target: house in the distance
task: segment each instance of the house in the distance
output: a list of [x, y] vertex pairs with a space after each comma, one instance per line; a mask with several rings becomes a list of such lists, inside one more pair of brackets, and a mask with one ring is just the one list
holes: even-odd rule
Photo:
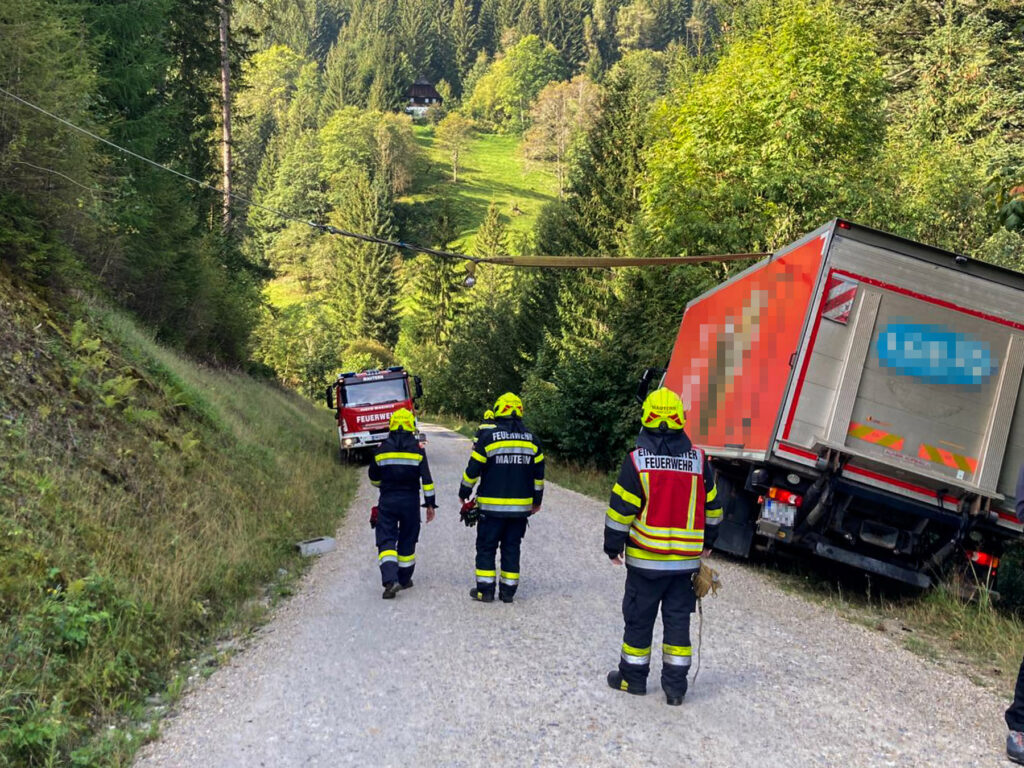
[[407, 101], [404, 111], [416, 118], [423, 118], [430, 106], [442, 104], [443, 100], [433, 84], [424, 79], [417, 79], [409, 88], [406, 95]]

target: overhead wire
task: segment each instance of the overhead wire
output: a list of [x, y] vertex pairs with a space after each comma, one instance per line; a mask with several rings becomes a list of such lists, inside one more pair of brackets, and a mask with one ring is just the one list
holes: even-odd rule
[[324, 233], [421, 254], [466, 261], [475, 264], [491, 264], [503, 266], [543, 268], [609, 268], [661, 266], [767, 258], [771, 253], [749, 253], [643, 258], [604, 256], [510, 256], [482, 257], [449, 250], [433, 248], [401, 240], [393, 240], [348, 230], [302, 218], [260, 203], [233, 192], [227, 192], [210, 183], [191, 176], [120, 145], [45, 109], [0, 86], [1, 94], [121, 153], [248, 207], [261, 210], [286, 220], [302, 224]]

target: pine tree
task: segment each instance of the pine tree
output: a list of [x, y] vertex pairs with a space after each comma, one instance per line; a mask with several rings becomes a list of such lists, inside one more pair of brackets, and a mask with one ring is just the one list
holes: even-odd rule
[[451, 32], [454, 51], [454, 64], [461, 84], [468, 72], [474, 58], [477, 33], [471, 0], [454, 0], [451, 19]]

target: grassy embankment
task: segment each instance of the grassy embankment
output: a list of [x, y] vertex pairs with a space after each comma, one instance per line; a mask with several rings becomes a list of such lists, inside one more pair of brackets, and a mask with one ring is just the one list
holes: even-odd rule
[[216, 664], [213, 642], [259, 623], [275, 595], [285, 594], [302, 564], [293, 550], [295, 540], [332, 533], [356, 485], [355, 473], [335, 464], [331, 415], [270, 384], [236, 373], [197, 365], [162, 347], [124, 315], [83, 301], [66, 311], [56, 311], [0, 271], [0, 701], [0, 765], [126, 765], [163, 704], [179, 692], [189, 672], [189, 659], [203, 653], [206, 668]]
[[[863, 591], [849, 588], [858, 578], [848, 573], [841, 581], [830, 577], [827, 565], [820, 561], [796, 561], [762, 568], [766, 575], [788, 591], [823, 604], [845, 619], [891, 635], [894, 642], [921, 656], [956, 669], [965, 669], [975, 683], [991, 687], [1010, 698], [1024, 647], [1024, 622], [1007, 611], [996, 609], [987, 599], [971, 602], [960, 599], [956, 590], [941, 586], [922, 595], [901, 595], [897, 590], [873, 587], [862, 577]], [[546, 476], [552, 482], [604, 502], [614, 481], [614, 473], [607, 474], [593, 469], [564, 464], [548, 459]], [[441, 424], [471, 438], [478, 425], [454, 417], [431, 415], [426, 420]], [[1005, 580], [1017, 574], [1004, 573]], [[727, 600], [728, 588], [722, 594]]]
[[427, 234], [417, 238], [417, 232], [429, 232], [429, 222], [440, 209], [442, 199], [447, 199], [457, 230], [457, 248], [472, 253], [476, 233], [486, 214], [491, 201], [497, 203], [506, 220], [510, 239], [531, 232], [542, 206], [555, 199], [557, 192], [555, 177], [549, 168], [535, 163], [526, 163], [519, 155], [519, 138], [514, 135], [476, 133], [460, 158], [458, 183], [452, 182], [450, 156], [435, 140], [433, 126], [414, 126], [416, 139], [428, 161], [414, 182], [413, 193], [400, 200], [399, 212], [408, 238], [418, 242], [429, 239]]

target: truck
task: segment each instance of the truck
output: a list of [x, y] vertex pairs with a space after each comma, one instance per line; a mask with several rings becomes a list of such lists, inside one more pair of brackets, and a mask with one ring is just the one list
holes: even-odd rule
[[390, 415], [401, 407], [415, 412], [415, 400], [423, 394], [421, 379], [416, 376], [410, 377], [402, 365], [387, 368], [345, 372], [338, 375], [336, 380], [326, 388], [325, 399], [328, 408], [335, 410], [339, 444], [339, 457], [343, 463], [366, 459], [372, 450], [388, 436]]
[[924, 589], [959, 571], [993, 587], [1005, 545], [1023, 534], [1014, 512], [1016, 478], [1024, 458], [1024, 274], [837, 218], [687, 303], [668, 368], [644, 375], [679, 393], [687, 409], [687, 432], [713, 465], [725, 515], [715, 548], [745, 558], [755, 549], [806, 553]]

